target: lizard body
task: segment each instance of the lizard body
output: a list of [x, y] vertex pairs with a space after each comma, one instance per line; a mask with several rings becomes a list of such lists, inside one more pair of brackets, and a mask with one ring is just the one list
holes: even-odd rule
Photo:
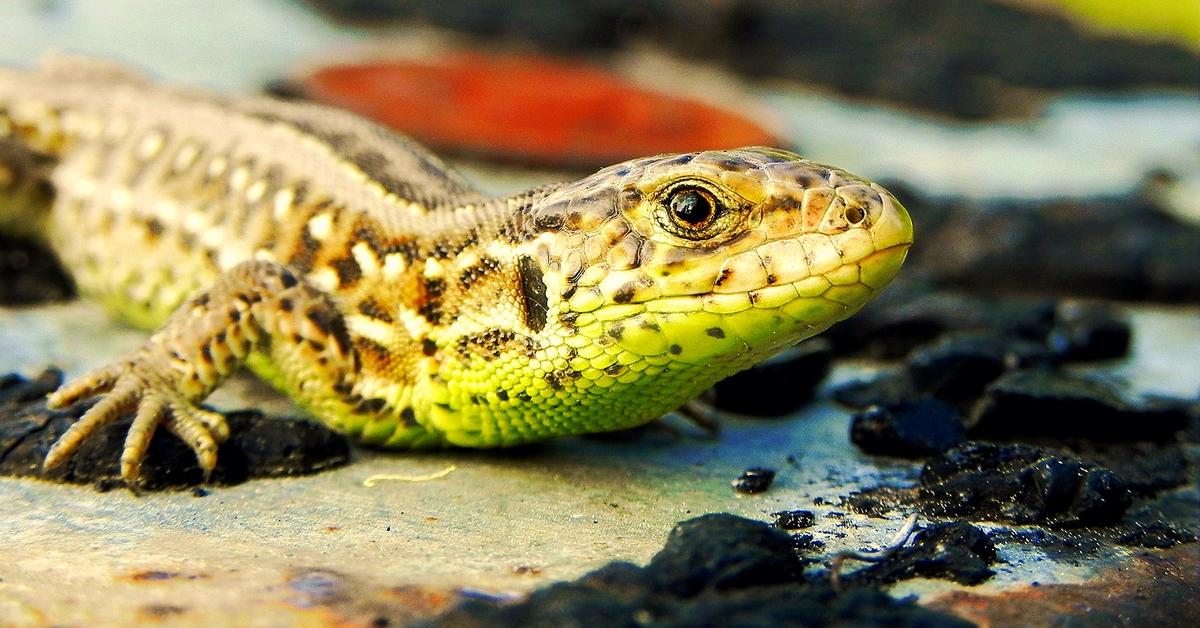
[[396, 448], [449, 445], [491, 447], [638, 425], [677, 408], [713, 383], [851, 315], [894, 277], [913, 238], [910, 218], [895, 197], [871, 182], [779, 149], [757, 148], [647, 157], [612, 166], [580, 180], [500, 198], [485, 196], [415, 143], [350, 114], [311, 105], [251, 97], [226, 97], [157, 86], [101, 63], [55, 63], [37, 72], [0, 71], [0, 183], [0, 229], [37, 234], [58, 254], [82, 290], [136, 325], [159, 329], [140, 350], [65, 385], [49, 401], [60, 406], [94, 395], [103, 397], [51, 450], [46, 465], [58, 464], [96, 428], [130, 412], [135, 415], [122, 458], [122, 475], [132, 482], [156, 426], [163, 425], [190, 444], [207, 470], [227, 429], [221, 416], [197, 405], [232, 372], [244, 364], [331, 426], [367, 444]]

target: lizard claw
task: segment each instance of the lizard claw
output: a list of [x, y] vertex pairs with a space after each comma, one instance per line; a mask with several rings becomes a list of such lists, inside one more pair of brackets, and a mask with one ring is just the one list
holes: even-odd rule
[[140, 478], [141, 467], [156, 429], [161, 424], [182, 440], [193, 450], [206, 482], [216, 465], [218, 445], [229, 437], [229, 429], [223, 415], [200, 408], [170, 386], [167, 381], [147, 375], [136, 355], [88, 374], [63, 386], [48, 397], [48, 406], [59, 409], [82, 399], [105, 395], [93, 406], [52, 445], [42, 466], [48, 470], [63, 464], [89, 436], [106, 425], [133, 411], [134, 417], [126, 435], [120, 461], [120, 474], [127, 485], [134, 486]]

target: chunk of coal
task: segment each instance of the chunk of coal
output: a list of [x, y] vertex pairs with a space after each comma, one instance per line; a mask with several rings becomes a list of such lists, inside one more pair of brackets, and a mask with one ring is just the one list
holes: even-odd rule
[[785, 530], [794, 530], [808, 528], [815, 525], [816, 518], [814, 512], [807, 510], [791, 510], [772, 513], [774, 520], [771, 526]]
[[870, 379], [853, 381], [838, 386], [830, 393], [835, 401], [852, 409], [865, 409], [872, 406], [887, 406], [906, 402], [920, 396], [913, 388], [911, 381], [906, 372], [883, 372]]
[[995, 572], [988, 567], [997, 561], [996, 549], [988, 534], [979, 528], [965, 521], [953, 521], [934, 524], [916, 533], [911, 544], [903, 547], [893, 553], [884, 560], [854, 572], [848, 579], [857, 583], [867, 582], [885, 584], [918, 577], [944, 579], [967, 585], [979, 584], [991, 577]]
[[839, 593], [833, 590], [827, 577], [802, 580], [803, 562], [795, 556], [795, 539], [765, 524], [728, 514], [710, 514], [680, 523], [670, 534], [666, 545], [644, 569], [627, 563], [614, 562], [573, 582], [556, 584], [537, 591], [521, 602], [505, 604], [476, 600], [466, 601], [428, 623], [432, 626], [479, 627], [496, 625], [569, 626], [694, 626], [710, 624], [760, 626], [875, 625], [968, 625], [951, 616], [921, 608], [911, 600], [897, 600], [867, 584]]
[[660, 588], [678, 597], [690, 597], [706, 589], [724, 590], [793, 582], [798, 580], [803, 568], [793, 549], [791, 536], [764, 523], [721, 513], [703, 516], [680, 523], [671, 532], [664, 548], [653, 557], [647, 568]]
[[1002, 445], [970, 443], [926, 462], [921, 472], [919, 493], [922, 513], [934, 517], [964, 517], [976, 520], [992, 520], [1065, 527], [1108, 524], [1119, 520], [1131, 503], [1132, 497], [1122, 480], [1108, 469], [1061, 453], [1025, 445]]
[[1070, 440], [1069, 448], [1073, 454], [1101, 464], [1120, 476], [1132, 494], [1136, 496], [1148, 496], [1157, 494], [1162, 491], [1182, 486], [1195, 480], [1195, 474], [1180, 443], [1134, 442], [1108, 443], [1083, 440]]
[[721, 381], [716, 384], [714, 407], [727, 411], [756, 416], [781, 416], [794, 412], [813, 399], [818, 386], [829, 373], [832, 361], [832, 349], [830, 343], [818, 338], [806, 342]]
[[916, 488], [904, 488], [892, 486], [876, 486], [853, 492], [842, 500], [842, 504], [857, 513], [876, 518], [887, 519], [891, 514], [903, 511], [910, 512], [918, 506], [919, 502]]
[[[44, 397], [62, 383], [62, 373], [56, 370], [48, 370], [31, 381], [13, 374], [0, 379], [0, 474], [23, 477], [36, 477], [64, 482], [92, 484], [102, 488], [120, 486], [119, 459], [131, 418], [126, 418], [105, 426], [84, 441], [72, 457], [59, 467], [46, 472], [41, 465], [49, 448], [94, 402], [85, 402], [60, 411], [46, 409]], [[217, 464], [210, 481], [214, 484], [237, 484], [252, 478], [304, 475], [343, 465], [349, 461], [349, 444], [343, 436], [317, 423], [265, 416], [255, 410], [225, 413], [231, 437], [221, 445]], [[142, 469], [143, 484], [139, 488], [153, 490], [186, 488], [203, 484], [203, 475], [196, 462], [194, 453], [176, 437], [161, 428], [153, 438]]]
[[1034, 437], [1083, 438], [1104, 441], [1150, 440], [1164, 441], [1174, 438], [1178, 432], [1186, 427], [1189, 419], [1186, 408], [1181, 405], [1153, 405], [1126, 399], [1112, 383], [1062, 371], [1028, 370], [1010, 372], [989, 385], [968, 422], [968, 434], [974, 438], [1013, 438]]
[[1012, 368], [1050, 365], [1050, 355], [1043, 345], [1028, 341], [978, 333], [948, 336], [914, 351], [907, 359], [907, 369], [913, 389], [949, 402], [961, 405], [971, 404], [980, 396], [987, 385]]
[[956, 408], [946, 402], [929, 398], [881, 406], [874, 406], [853, 416], [851, 426], [851, 441], [866, 453], [904, 457], [919, 457], [940, 453], [961, 444], [966, 440], [962, 417]]
[[911, 283], [901, 283], [892, 286], [878, 298], [869, 303], [855, 316], [830, 329], [824, 336], [833, 343], [835, 353], [840, 356], [859, 356], [883, 360], [893, 360], [905, 357], [915, 349], [932, 341], [947, 333], [993, 328], [994, 313], [991, 304], [980, 298], [958, 293], [935, 291], [928, 287]]
[[773, 482], [775, 477], [775, 472], [773, 469], [758, 467], [753, 467], [745, 469], [738, 478], [734, 479], [731, 483], [735, 491], [745, 494], [754, 494], [764, 492], [769, 489]]
[[55, 256], [42, 245], [31, 240], [0, 234], [0, 305], [24, 305], [65, 300], [75, 296], [74, 284]]
[[1101, 360], [1121, 358], [1127, 355], [1131, 344], [1132, 332], [1128, 321], [1110, 304], [1067, 302], [1059, 305], [1056, 311], [1055, 323], [1046, 336], [1046, 344], [1060, 361], [1069, 362]]
[[[985, 207], [968, 201], [940, 201], [932, 199], [905, 199], [920, 207], [940, 206], [936, 213], [948, 216], [941, 224], [922, 226], [922, 246], [914, 248], [904, 273], [925, 272], [939, 285], [991, 294], [1051, 294], [1062, 297], [1093, 298], [1127, 301], [1200, 302], [1200, 284], [1195, 279], [1200, 263], [1200, 229], [1160, 209], [1149, 196], [1136, 194], [1118, 198], [992, 203]], [[1108, 353], [1120, 345], [1105, 340]]]

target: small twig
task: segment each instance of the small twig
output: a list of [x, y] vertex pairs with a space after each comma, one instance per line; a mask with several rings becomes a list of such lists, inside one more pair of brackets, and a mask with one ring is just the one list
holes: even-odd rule
[[843, 551], [834, 556], [830, 568], [830, 575], [831, 583], [835, 591], [841, 592], [841, 567], [846, 560], [854, 560], [875, 563], [881, 562], [888, 559], [906, 544], [913, 533], [919, 516], [915, 513], [908, 517], [903, 525], [886, 547], [877, 552], [868, 553], [852, 551]]
[[457, 469], [457, 465], [451, 465], [439, 471], [422, 475], [382, 474], [373, 475], [365, 479], [362, 483], [364, 487], [370, 488], [381, 482], [386, 481], [425, 482], [445, 477]]

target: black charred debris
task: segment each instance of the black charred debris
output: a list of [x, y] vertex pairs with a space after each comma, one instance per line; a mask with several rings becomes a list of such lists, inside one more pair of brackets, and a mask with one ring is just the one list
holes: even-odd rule
[[614, 562], [575, 581], [551, 585], [516, 603], [503, 605], [477, 600], [465, 601], [428, 624], [432, 626], [554, 625], [589, 626], [708, 626], [718, 619], [721, 625], [780, 626], [851, 625], [862, 626], [970, 626], [968, 621], [917, 606], [912, 600], [896, 600], [877, 587], [884, 583], [912, 577], [947, 577], [962, 582], [976, 582], [990, 574], [987, 565], [996, 559], [988, 538], [968, 523], [946, 524], [919, 532], [913, 544], [887, 560], [843, 577], [841, 590], [834, 589], [827, 572], [805, 575], [804, 563], [790, 535], [766, 524], [726, 514], [710, 514], [677, 524], [661, 551], [644, 567], [622, 562]]
[[406, 20], [433, 24], [488, 40], [531, 42], [554, 51], [612, 50], [649, 42], [686, 57], [722, 64], [736, 72], [755, 77], [774, 77], [824, 85], [845, 94], [935, 110], [967, 119], [1028, 113], [1029, 94], [1019, 88], [1047, 89], [1085, 87], [1108, 89], [1146, 85], [1194, 86], [1196, 55], [1183, 47], [1091, 33], [1074, 25], [1066, 17], [983, 0], [925, 0], [920, 10], [888, 0], [858, 0], [854, 5], [855, 29], [840, 29], [837, 38], [797, 37], [796, 33], [831, 32], [846, 20], [846, 3], [836, 0], [793, 2], [662, 0], [587, 0], [563, 4], [552, 10], [532, 10], [529, 5], [501, 0], [413, 0], [406, 2], [367, 2], [363, 0], [312, 0], [330, 14], [355, 23]]
[[[122, 486], [118, 464], [130, 418], [126, 418], [104, 427], [93, 437], [86, 440], [72, 457], [60, 467], [47, 471], [42, 468], [42, 462], [50, 446], [91, 406], [91, 402], [83, 402], [61, 411], [47, 409], [43, 398], [62, 384], [61, 371], [50, 369], [31, 380], [12, 374], [0, 376], [0, 474], [21, 477], [36, 477], [74, 483], [92, 484], [103, 490]], [[314, 422], [268, 417], [254, 410], [225, 413], [230, 429], [230, 438], [221, 446], [217, 465], [210, 483], [221, 485], [238, 484], [252, 478], [278, 477], [310, 474], [346, 464], [350, 455], [348, 443], [342, 435]], [[193, 452], [178, 439], [160, 430], [153, 439], [143, 467], [144, 485], [137, 487], [148, 490], [176, 489], [201, 486], [204, 479]]]

